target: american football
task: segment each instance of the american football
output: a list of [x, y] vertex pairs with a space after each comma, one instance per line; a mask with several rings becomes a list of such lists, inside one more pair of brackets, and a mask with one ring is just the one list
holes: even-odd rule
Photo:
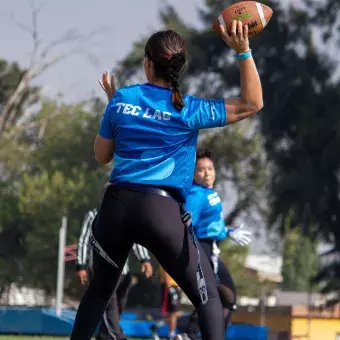
[[251, 37], [261, 32], [268, 23], [272, 16], [273, 10], [268, 6], [255, 1], [241, 1], [230, 6], [224, 9], [215, 21], [213, 25], [213, 31], [219, 32], [219, 25], [222, 25], [227, 28], [228, 32], [230, 31], [231, 24], [233, 20], [238, 20], [243, 22], [243, 24], [248, 24], [249, 32], [248, 36]]

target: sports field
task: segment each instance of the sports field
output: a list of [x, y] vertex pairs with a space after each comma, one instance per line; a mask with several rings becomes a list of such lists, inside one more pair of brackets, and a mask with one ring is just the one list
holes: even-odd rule
[[12, 335], [0, 335], [0, 340], [66, 340], [70, 338], [64, 337], [56, 337], [38, 336], [30, 336]]
[[36, 336], [30, 336], [12, 335], [2, 335], [4, 336], [0, 336], [0, 340], [65, 340], [70, 338], [64, 337], [54, 337]]
[[[5, 336], [0, 335], [0, 340], [67, 340], [70, 338], [68, 337], [57, 337], [39, 336], [29, 336], [11, 335], [7, 335], [9, 336], [3, 335]], [[149, 340], [145, 338], [142, 339], [138, 338], [132, 338], [130, 339], [137, 340]]]

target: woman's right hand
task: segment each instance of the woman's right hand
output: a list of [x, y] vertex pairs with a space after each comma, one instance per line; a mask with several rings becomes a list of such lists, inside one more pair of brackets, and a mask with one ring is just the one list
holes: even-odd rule
[[112, 74], [110, 78], [110, 73], [106, 71], [107, 72], [104, 72], [102, 76], [102, 80], [98, 80], [100, 85], [107, 95], [108, 101], [110, 101], [113, 95], [114, 95], [116, 91], [115, 78]]
[[220, 30], [221, 38], [233, 49], [234, 49], [237, 54], [247, 52], [249, 51], [248, 26], [246, 25], [243, 26], [242, 22], [234, 20], [232, 23], [231, 28], [231, 33], [229, 34], [223, 25], [220, 25]]
[[87, 271], [82, 269], [80, 271], [79, 269], [76, 273], [76, 274], [79, 278], [81, 283], [81, 285], [85, 285], [85, 284], [87, 281]]

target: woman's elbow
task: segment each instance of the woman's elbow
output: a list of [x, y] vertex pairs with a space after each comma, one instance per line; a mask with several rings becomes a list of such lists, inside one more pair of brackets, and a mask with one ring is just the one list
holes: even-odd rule
[[261, 111], [264, 106], [262, 99], [261, 101], [253, 103], [249, 109], [248, 110], [248, 114], [249, 118], [254, 116], [260, 111]]
[[110, 158], [104, 155], [100, 155], [96, 153], [95, 154], [95, 158], [98, 163], [102, 165], [105, 165], [111, 162], [112, 158]]
[[251, 110], [253, 115], [254, 115], [260, 111], [264, 106], [263, 99], [262, 97], [257, 100], [256, 100], [251, 103], [250, 112]]
[[109, 163], [112, 161], [114, 152], [114, 141], [109, 139], [104, 138], [98, 135], [97, 134], [94, 144], [94, 148], [95, 158], [98, 163], [104, 165]]
[[262, 110], [264, 106], [263, 100], [261, 98], [261, 100], [255, 103], [254, 105], [254, 109], [256, 112], [256, 113]]

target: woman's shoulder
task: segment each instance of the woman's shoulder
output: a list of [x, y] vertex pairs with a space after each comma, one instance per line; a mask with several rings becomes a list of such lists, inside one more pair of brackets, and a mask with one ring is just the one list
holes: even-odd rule
[[121, 92], [122, 93], [138, 90], [142, 85], [143, 84], [130, 84], [132, 85], [127, 85], [123, 86], [118, 89], [117, 88], [117, 92]]
[[129, 102], [131, 99], [136, 97], [136, 94], [138, 94], [140, 90], [141, 84], [134, 84], [130, 85], [127, 85], [123, 86], [116, 90], [115, 94], [114, 95], [111, 99], [110, 103], [113, 104], [114, 104], [118, 101], [125, 101], [125, 100]]

